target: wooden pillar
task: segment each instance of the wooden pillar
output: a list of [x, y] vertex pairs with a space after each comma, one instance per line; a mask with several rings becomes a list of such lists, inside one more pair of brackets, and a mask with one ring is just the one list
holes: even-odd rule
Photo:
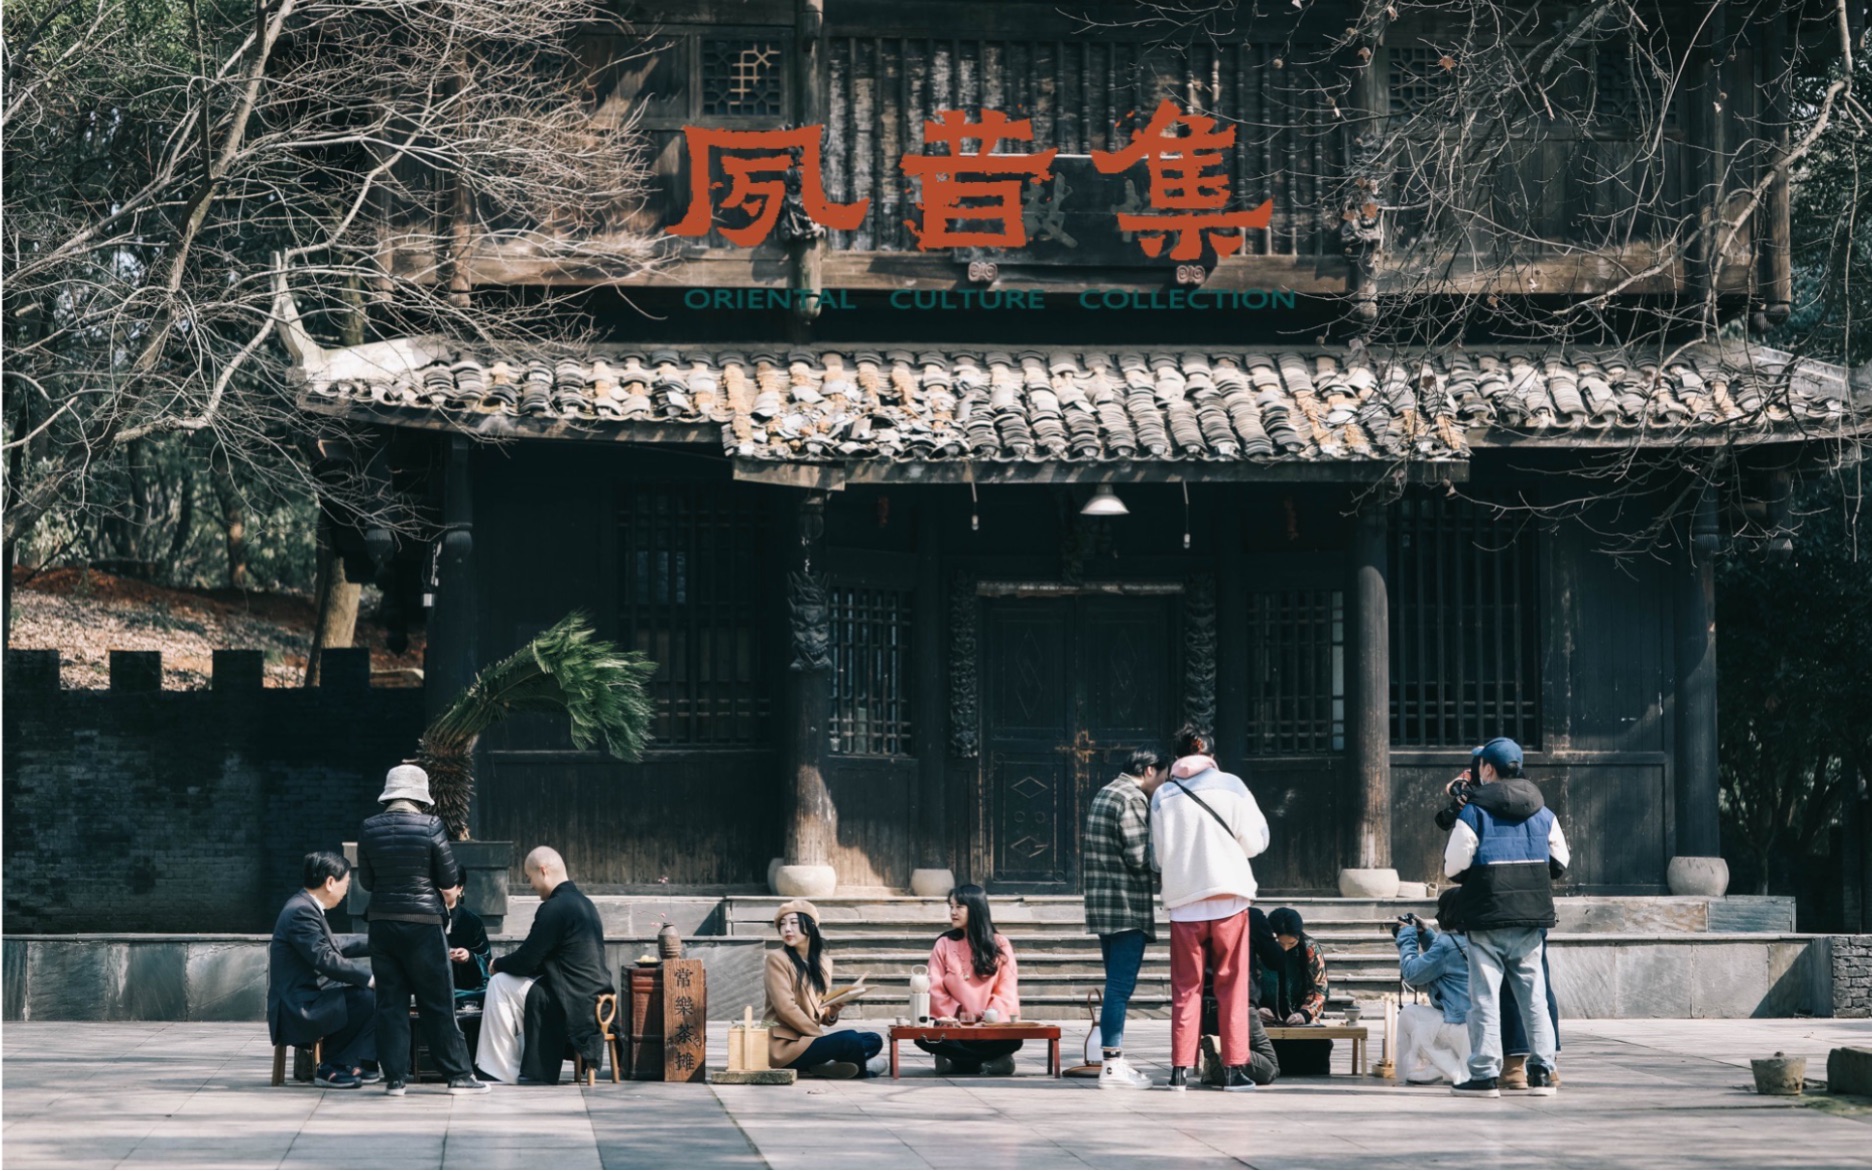
[[1399, 880], [1391, 864], [1391, 780], [1389, 738], [1389, 645], [1386, 506], [1375, 502], [1358, 512], [1352, 541], [1348, 590], [1347, 757], [1355, 789], [1353, 834], [1349, 852], [1354, 866], [1340, 871], [1340, 890], [1346, 897], [1393, 897]]
[[[796, 126], [819, 126], [825, 122], [825, 103], [822, 77], [824, 10], [824, 0], [795, 0], [795, 20], [793, 105]], [[789, 288], [816, 291], [822, 290], [825, 243], [823, 229], [809, 237], [788, 240]], [[816, 297], [802, 297], [793, 302], [794, 317], [789, 324], [790, 340], [801, 345], [810, 339], [810, 323], [820, 315], [820, 304]]]
[[1243, 762], [1247, 754], [1251, 714], [1249, 696], [1250, 651], [1248, 633], [1246, 590], [1247, 574], [1244, 554], [1241, 518], [1248, 489], [1235, 483], [1215, 486], [1219, 505], [1212, 511], [1213, 537], [1216, 544], [1218, 572], [1218, 724], [1216, 736], [1223, 760]]
[[463, 436], [451, 437], [445, 457], [443, 515], [444, 524], [434, 578], [425, 591], [433, 598], [425, 660], [425, 712], [432, 721], [473, 681], [477, 667], [477, 612], [473, 557], [473, 511], [471, 473], [472, 441]]
[[1727, 866], [1720, 867], [1720, 843], [1715, 605], [1715, 557], [1719, 543], [1717, 504], [1714, 487], [1706, 489], [1693, 514], [1688, 556], [1677, 577], [1676, 620], [1676, 747], [1675, 790], [1676, 856], [1671, 863], [1669, 878], [1673, 893], [1721, 894], [1714, 871], [1721, 869], [1721, 887], [1727, 889]]
[[[1784, 171], [1769, 182], [1758, 216], [1757, 279], [1761, 307], [1759, 319], [1750, 321], [1759, 333], [1784, 323], [1791, 314], [1791, 203], [1789, 178]], [[1767, 160], [1770, 167], [1779, 165], [1789, 152], [1789, 92], [1792, 68], [1787, 47], [1786, 14], [1776, 9], [1766, 19], [1763, 36], [1761, 68], [1768, 74], [1764, 93], [1766, 133], [1773, 145]]]
[[1700, 30], [1695, 49], [1695, 91], [1690, 104], [1691, 118], [1686, 130], [1700, 154], [1695, 175], [1697, 190], [1697, 235], [1688, 257], [1690, 274], [1697, 295], [1713, 295], [1721, 269], [1722, 218], [1728, 157], [1725, 83], [1727, 42], [1727, 3], [1717, 3]]
[[830, 864], [830, 847], [836, 840], [836, 813], [825, 778], [832, 681], [829, 611], [824, 566], [825, 495], [817, 492], [800, 496], [796, 502], [786, 564], [791, 657], [786, 673], [782, 698], [791, 751], [791, 789], [783, 861], [773, 876], [775, 893], [792, 896], [828, 897], [836, 890], [836, 872]]
[[943, 689], [935, 683], [947, 675], [940, 616], [945, 606], [941, 575], [939, 541], [941, 509], [934, 492], [928, 489], [916, 512], [917, 564], [914, 604], [915, 626], [911, 654], [918, 781], [916, 863], [910, 878], [911, 893], [924, 897], [944, 896], [956, 885], [949, 855]]

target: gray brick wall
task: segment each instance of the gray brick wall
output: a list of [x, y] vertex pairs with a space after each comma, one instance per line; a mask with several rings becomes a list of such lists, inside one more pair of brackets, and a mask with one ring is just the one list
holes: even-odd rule
[[1872, 1018], [1872, 935], [1836, 936], [1831, 941], [1833, 1016], [1843, 1018]]
[[298, 886], [300, 858], [314, 848], [338, 849], [371, 811], [385, 770], [413, 752], [422, 725], [423, 695], [419, 689], [370, 689], [356, 671], [328, 671], [342, 686], [312, 689], [264, 689], [242, 654], [216, 656], [217, 688], [208, 691], [60, 690], [41, 652], [9, 652], [0, 766], [4, 771], [4, 908], [7, 933], [104, 932], [268, 932], [279, 905]]

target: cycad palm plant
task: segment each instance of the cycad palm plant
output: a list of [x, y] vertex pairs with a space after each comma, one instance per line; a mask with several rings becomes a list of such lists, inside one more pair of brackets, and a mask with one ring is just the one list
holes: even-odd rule
[[645, 687], [657, 665], [638, 652], [624, 651], [597, 636], [585, 614], [575, 611], [509, 657], [487, 669], [427, 728], [420, 742], [418, 762], [429, 773], [436, 810], [454, 840], [468, 839], [468, 810], [473, 791], [473, 751], [480, 735], [510, 713], [547, 711], [563, 712], [570, 717], [572, 743], [585, 750], [601, 740], [610, 756], [629, 761], [637, 760], [648, 740], [654, 704]]

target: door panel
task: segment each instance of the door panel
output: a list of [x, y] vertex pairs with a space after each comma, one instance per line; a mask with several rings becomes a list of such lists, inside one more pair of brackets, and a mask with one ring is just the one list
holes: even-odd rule
[[1173, 729], [1174, 609], [1170, 598], [993, 599], [986, 625], [989, 690], [983, 713], [983, 784], [986, 878], [999, 884], [1046, 885], [1078, 883], [1078, 833], [1087, 799], [1123, 768], [1133, 750], [1143, 744], [1164, 744]]
[[1004, 881], [1039, 882], [1061, 881], [1070, 866], [1064, 847], [1071, 841], [1072, 795], [1072, 773], [1067, 758], [1049, 749], [1042, 752], [996, 751], [991, 759], [992, 787], [996, 797], [997, 816], [994, 828], [994, 874]]
[[1068, 864], [1062, 853], [1064, 830], [1072, 814], [1071, 775], [1067, 758], [1056, 751], [1072, 709], [1067, 673], [1068, 613], [1046, 602], [1013, 602], [993, 608], [987, 625], [990, 669], [984, 721], [993, 734], [985, 741], [987, 855], [991, 872], [1016, 882], [1062, 881]]

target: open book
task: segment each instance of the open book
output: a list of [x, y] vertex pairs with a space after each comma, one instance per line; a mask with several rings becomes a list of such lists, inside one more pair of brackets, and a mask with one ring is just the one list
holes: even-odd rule
[[865, 983], [869, 974], [862, 975], [853, 985], [831, 989], [821, 1003], [823, 1008], [839, 1008], [866, 995], [869, 991]]

